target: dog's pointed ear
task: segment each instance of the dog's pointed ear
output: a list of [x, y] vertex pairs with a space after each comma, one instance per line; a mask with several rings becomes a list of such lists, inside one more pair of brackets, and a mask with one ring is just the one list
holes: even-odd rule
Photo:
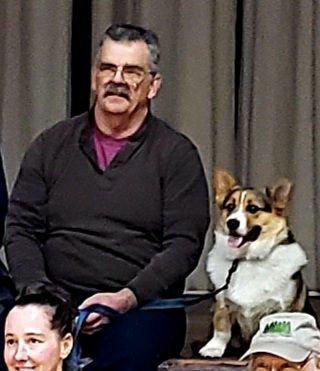
[[237, 183], [237, 182], [229, 172], [225, 170], [220, 168], [215, 168], [213, 174], [213, 188], [215, 200], [218, 206], [221, 206], [226, 196], [235, 185], [236, 187]]
[[291, 197], [293, 186], [293, 184], [286, 178], [282, 178], [272, 187], [266, 189], [266, 193], [267, 195], [270, 199], [272, 203], [272, 206], [275, 211], [277, 215], [282, 216], [284, 215], [284, 211]]

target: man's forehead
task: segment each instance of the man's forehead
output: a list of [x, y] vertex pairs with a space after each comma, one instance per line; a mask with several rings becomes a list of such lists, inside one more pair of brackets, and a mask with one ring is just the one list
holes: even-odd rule
[[[285, 359], [279, 356], [269, 353], [257, 353], [253, 355], [254, 363], [255, 364], [262, 362], [266, 364], [278, 364], [285, 363], [289, 362]], [[291, 362], [289, 363], [293, 363], [295, 362]]]
[[100, 60], [104, 62], [115, 62], [119, 65], [130, 64], [147, 64], [150, 59], [150, 53], [147, 45], [144, 41], [140, 40], [134, 41], [115, 41], [111, 39], [107, 38], [102, 45], [100, 51]]
[[283, 358], [279, 356], [275, 355], [271, 353], [270, 353], [259, 352], [254, 354], [254, 358], [257, 359], [272, 360], [282, 360]]

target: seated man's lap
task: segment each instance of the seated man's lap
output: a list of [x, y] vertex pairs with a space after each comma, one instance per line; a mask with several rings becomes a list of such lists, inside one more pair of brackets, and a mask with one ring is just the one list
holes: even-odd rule
[[83, 336], [82, 341], [83, 352], [85, 356], [91, 357], [94, 361], [85, 368], [86, 371], [90, 371], [94, 370], [99, 371], [109, 370], [116, 371], [154, 371], [160, 363], [166, 359], [178, 356], [184, 344], [186, 328], [186, 318], [184, 310], [137, 310], [128, 313], [118, 318], [98, 332], [92, 335]]

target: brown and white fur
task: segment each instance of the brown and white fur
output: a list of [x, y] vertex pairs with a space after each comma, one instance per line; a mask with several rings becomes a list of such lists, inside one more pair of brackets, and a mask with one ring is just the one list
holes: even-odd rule
[[214, 171], [213, 183], [216, 203], [220, 210], [219, 222], [215, 231], [215, 245], [208, 255], [207, 266], [207, 272], [216, 289], [224, 285], [233, 260], [240, 259], [238, 266], [231, 279], [228, 289], [219, 293], [216, 298], [213, 320], [214, 332], [213, 338], [200, 350], [200, 355], [208, 357], [222, 357], [231, 338], [231, 327], [237, 322], [240, 328], [241, 336], [245, 343], [249, 343], [252, 336], [258, 328], [259, 321], [263, 316], [274, 312], [289, 311], [301, 311], [304, 307], [306, 296], [306, 289], [301, 277], [301, 270], [307, 263], [306, 254], [299, 244], [294, 241], [289, 229], [285, 215], [285, 210], [291, 194], [292, 184], [286, 179], [279, 180], [273, 188], [267, 188], [265, 192], [261, 192], [252, 188], [246, 188], [239, 186], [232, 175], [225, 170], [219, 169]]

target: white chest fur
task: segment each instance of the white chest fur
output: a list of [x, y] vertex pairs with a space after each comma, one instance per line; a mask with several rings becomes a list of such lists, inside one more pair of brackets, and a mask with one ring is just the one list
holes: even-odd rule
[[[250, 313], [254, 312], [256, 308], [268, 302], [277, 302], [283, 309], [289, 305], [295, 294], [295, 284], [291, 279], [292, 275], [298, 271], [307, 264], [306, 254], [299, 244], [293, 243], [288, 245], [279, 245], [274, 247], [269, 254], [263, 259], [245, 259], [240, 260], [238, 267], [231, 278], [229, 288], [223, 292], [224, 297], [237, 306], [242, 307], [243, 314], [250, 317]], [[230, 248], [227, 243], [227, 237], [216, 231], [216, 242], [211, 252], [209, 253], [207, 263], [207, 270], [211, 280], [217, 289], [225, 283], [228, 272], [232, 264], [232, 258], [230, 255]]]

